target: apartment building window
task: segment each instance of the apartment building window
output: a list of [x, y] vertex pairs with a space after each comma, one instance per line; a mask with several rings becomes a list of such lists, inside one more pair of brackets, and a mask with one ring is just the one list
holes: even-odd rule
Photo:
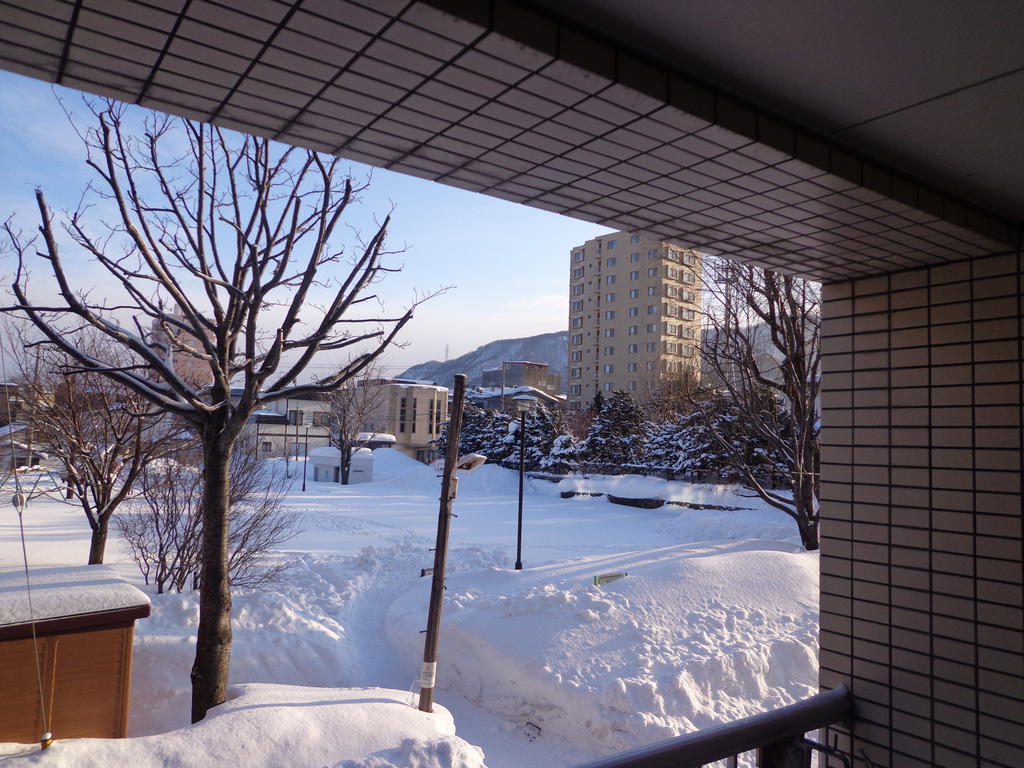
[[682, 347], [682, 357], [694, 357], [694, 347], [686, 345]]
[[571, 323], [573, 328], [578, 328], [582, 327], [583, 320], [580, 316], [575, 318], [572, 318]]
[[693, 327], [680, 326], [679, 331], [679, 337], [694, 339], [695, 331]]
[[648, 258], [650, 259], [657, 258], [658, 254], [657, 249], [649, 249], [648, 252]]
[[657, 277], [659, 271], [657, 267], [649, 267], [647, 273], [648, 277]]
[[630, 307], [628, 311], [628, 316], [631, 317], [635, 317], [639, 315], [639, 308], [637, 307]]
[[629, 274], [629, 280], [631, 281], [635, 281], [639, 280], [639, 271], [631, 271]]
[[578, 262], [583, 261], [584, 257], [584, 253], [583, 251], [579, 251], [574, 253], [574, 260]]
[[627, 362], [627, 372], [636, 372], [637, 370], [637, 363], [633, 362], [629, 362], [628, 364]]
[[606, 261], [606, 266], [608, 267], [612, 267], [616, 266], [616, 261], [617, 261], [615, 257], [609, 257]]
[[667, 278], [672, 279], [678, 280], [680, 272], [677, 268], [671, 267], [667, 267]]
[[666, 323], [665, 326], [664, 333], [668, 335], [672, 335], [673, 336], [677, 334], [678, 330], [678, 326], [670, 323]]
[[658, 323], [651, 323], [646, 325], [646, 329], [647, 333], [657, 333], [659, 329]]
[[615, 317], [615, 311], [611, 310], [606, 310], [605, 315], [605, 319], [608, 320], [613, 320]]
[[627, 348], [627, 353], [634, 354], [638, 353], [638, 344], [629, 344]]
[[605, 346], [603, 352], [604, 356], [610, 356], [614, 355], [614, 351], [615, 351], [613, 346]]
[[606, 284], [614, 284], [616, 281], [616, 276], [614, 275], [608, 275], [605, 280]]
[[617, 245], [617, 240], [613, 239], [609, 240], [608, 240], [606, 244], [606, 248], [609, 250], [615, 249]]
[[680, 294], [681, 299], [688, 302], [694, 302], [696, 299], [696, 294], [691, 291], [682, 290]]
[[318, 427], [326, 427], [330, 425], [330, 412], [313, 412], [313, 426]]
[[670, 298], [678, 298], [679, 294], [679, 290], [676, 286], [665, 284], [665, 295]]
[[615, 293], [613, 292], [611, 293], [607, 293], [605, 296], [605, 301], [608, 302], [614, 302], [615, 300]]
[[652, 371], [656, 369], [656, 365], [655, 361], [648, 361], [646, 364], [646, 368], [648, 371]]
[[647, 290], [647, 295], [650, 296], [655, 296], [659, 293], [658, 292], [657, 286], [649, 286]]
[[610, 392], [613, 390], [613, 386], [612, 382], [606, 382], [603, 387], [605, 392]]
[[628, 327], [628, 335], [637, 335], [638, 333], [638, 326], [633, 325]]
[[646, 343], [646, 350], [648, 353], [652, 353], [656, 351], [656, 343], [654, 342], [650, 342]]
[[655, 315], [659, 313], [659, 309], [658, 305], [647, 305], [647, 314], [651, 315]]
[[679, 314], [679, 309], [675, 305], [666, 303], [664, 306], [664, 312], [667, 316], [672, 317], [677, 317]]
[[570, 353], [570, 357], [571, 361], [576, 362], [581, 361], [582, 357], [582, 352], [579, 350], [575, 350]]
[[584, 277], [584, 267], [578, 267], [573, 270], [573, 278], [580, 278]]
[[578, 284], [573, 286], [572, 291], [573, 295], [582, 295], [584, 291], [584, 287], [583, 284]]
[[665, 364], [665, 368], [666, 372], [671, 373], [677, 373], [679, 370], [679, 363], [674, 361], [667, 361]]
[[612, 364], [604, 364], [603, 368], [603, 372], [606, 374], [610, 374], [614, 372], [614, 365]]
[[695, 265], [695, 255], [691, 252], [685, 252], [682, 257], [682, 261], [685, 265], [690, 266]]
[[407, 399], [404, 397], [400, 399], [399, 420], [399, 432], [403, 434], [406, 430], [407, 410]]
[[573, 334], [571, 337], [571, 345], [578, 345], [582, 344], [582, 334]]
[[576, 312], [577, 311], [582, 311], [583, 307], [583, 303], [582, 300], [572, 301], [572, 311]]
[[570, 368], [570, 378], [581, 378], [581, 373], [582, 369], [580, 367]]
[[636, 381], [629, 381], [628, 384], [628, 390], [631, 392], [635, 392], [637, 388], [637, 384]]
[[411, 432], [414, 433], [417, 431], [417, 400], [414, 396], [412, 399], [411, 418]]
[[694, 273], [690, 272], [684, 272], [682, 276], [683, 282], [690, 284], [695, 284], [695, 277]]
[[629, 297], [630, 299], [634, 299], [639, 297], [639, 289], [633, 288], [635, 289], [630, 289], [629, 293]]
[[635, 252], [630, 254], [630, 261], [631, 263], [635, 263], [639, 262], [640, 258], [640, 254], [639, 252]]
[[288, 410], [287, 420], [289, 425], [301, 426], [304, 422], [304, 412], [301, 410]]
[[693, 320], [695, 317], [695, 311], [691, 309], [682, 309], [682, 315], [683, 319], [689, 320]]
[[579, 395], [581, 392], [581, 388], [579, 384], [571, 384], [569, 388], [570, 394], [575, 395]]
[[608, 328], [610, 329], [605, 329], [604, 333], [605, 337], [609, 338], [614, 337], [614, 329], [612, 328]]
[[676, 262], [680, 261], [680, 255], [676, 250], [669, 248], [667, 252], [667, 258], [671, 260]]
[[640, 241], [640, 235], [638, 234], [632, 234], [631, 237], [631, 241], [630, 239], [631, 244], [638, 244]]
[[435, 402], [434, 407], [435, 414], [434, 417], [435, 431], [439, 431], [442, 420], [442, 400], [438, 398]]

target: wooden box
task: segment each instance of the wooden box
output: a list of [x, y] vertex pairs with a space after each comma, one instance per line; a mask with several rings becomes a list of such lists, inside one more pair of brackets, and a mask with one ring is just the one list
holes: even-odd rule
[[[0, 742], [38, 742], [45, 730], [41, 711], [46, 710], [49, 729], [55, 739], [86, 737], [122, 737], [126, 735], [130, 690], [134, 620], [150, 615], [150, 601], [144, 593], [122, 580], [105, 566], [33, 569], [30, 573], [32, 611], [30, 616], [24, 570], [0, 570]], [[32, 617], [35, 621], [35, 642], [32, 635]], [[43, 694], [40, 706], [40, 680]]]

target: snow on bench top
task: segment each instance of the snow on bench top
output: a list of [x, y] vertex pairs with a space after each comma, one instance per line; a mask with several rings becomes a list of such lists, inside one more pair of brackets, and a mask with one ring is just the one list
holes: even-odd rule
[[100, 565], [57, 567], [30, 569], [29, 576], [31, 586], [32, 612], [29, 611], [29, 602], [24, 569], [0, 569], [0, 625], [10, 625], [57, 618], [145, 606], [150, 604], [149, 597], [139, 589], [127, 583], [110, 568]]

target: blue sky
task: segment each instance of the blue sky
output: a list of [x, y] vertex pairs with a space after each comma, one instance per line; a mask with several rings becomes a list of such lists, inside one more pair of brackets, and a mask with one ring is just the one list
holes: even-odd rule
[[[390, 374], [427, 359], [442, 359], [447, 345], [453, 358], [489, 341], [564, 329], [567, 315], [568, 250], [607, 230], [599, 226], [352, 162], [352, 174], [361, 179], [372, 173], [371, 186], [350, 222], [361, 231], [370, 231], [374, 215], [384, 215], [394, 206], [389, 245], [408, 249], [397, 259], [404, 265], [401, 273], [389, 275], [379, 292], [390, 310], [406, 306], [417, 292], [430, 292], [445, 284], [453, 288], [422, 306], [402, 337], [407, 346], [389, 353], [386, 362]], [[75, 208], [90, 177], [82, 146], [58, 102], [58, 94], [73, 111], [82, 111], [81, 94], [11, 73], [0, 73], [0, 196], [0, 219], [13, 215], [24, 231], [37, 227], [33, 189], [41, 186], [54, 209]], [[83, 263], [76, 269], [102, 295], [104, 281], [100, 272]], [[12, 273], [10, 254], [0, 255], [0, 278], [6, 286]], [[39, 266], [34, 272], [41, 283], [44, 274]]]

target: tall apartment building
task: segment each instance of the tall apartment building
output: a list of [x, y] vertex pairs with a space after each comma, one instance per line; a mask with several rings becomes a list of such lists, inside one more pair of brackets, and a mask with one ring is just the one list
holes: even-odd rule
[[642, 403], [650, 399], [664, 378], [680, 375], [687, 366], [697, 370], [699, 365], [696, 348], [700, 335], [700, 254], [638, 233], [618, 232], [590, 240], [570, 251], [569, 364], [568, 409], [584, 409], [599, 391], [605, 394], [618, 390], [629, 392]]

